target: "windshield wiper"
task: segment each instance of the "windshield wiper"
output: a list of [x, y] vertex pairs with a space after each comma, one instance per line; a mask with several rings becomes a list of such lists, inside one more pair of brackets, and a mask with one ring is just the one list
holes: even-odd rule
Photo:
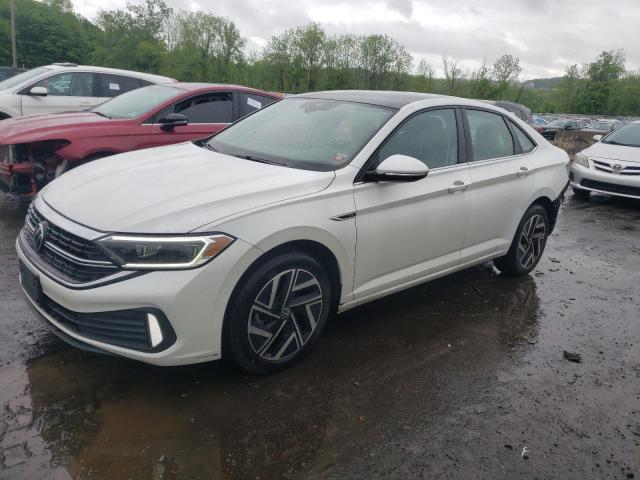
[[106, 118], [111, 119], [112, 117], [106, 114], [99, 111], [93, 110], [92, 109], [92, 113], [94, 113], [98, 115], [102, 116]]
[[235, 157], [239, 158], [256, 162], [274, 165], [283, 166], [287, 166], [283, 163], [282, 163], [257, 157], [252, 155], [234, 154], [230, 154]]

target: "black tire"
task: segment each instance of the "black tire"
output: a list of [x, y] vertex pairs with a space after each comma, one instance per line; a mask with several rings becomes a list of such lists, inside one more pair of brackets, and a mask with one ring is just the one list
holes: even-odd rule
[[591, 192], [588, 190], [572, 187], [573, 192], [575, 197], [582, 200], [588, 200]]
[[310, 350], [321, 334], [332, 310], [333, 286], [325, 269], [315, 257], [302, 252], [289, 252], [271, 258], [249, 272], [239, 283], [234, 292], [225, 316], [223, 332], [223, 358], [231, 361], [244, 370], [253, 374], [268, 374], [289, 367], [298, 361]]
[[550, 232], [550, 225], [547, 212], [540, 204], [533, 204], [525, 213], [517, 228], [513, 241], [507, 254], [494, 260], [496, 266], [504, 275], [517, 277], [526, 275], [535, 268], [543, 254], [547, 238]]

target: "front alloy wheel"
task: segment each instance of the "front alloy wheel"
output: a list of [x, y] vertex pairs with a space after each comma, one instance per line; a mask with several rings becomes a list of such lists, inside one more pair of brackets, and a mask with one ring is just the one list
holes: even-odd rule
[[334, 287], [324, 266], [314, 257], [302, 252], [289, 252], [280, 254], [254, 267], [240, 281], [233, 294], [225, 318], [223, 336], [223, 356], [250, 373], [261, 374], [270, 373], [290, 366], [303, 356], [312, 346], [320, 335], [332, 309]]
[[266, 283], [255, 299], [249, 315], [247, 330], [249, 342], [255, 354], [267, 361], [280, 360], [284, 361], [296, 355], [310, 339], [316, 329], [323, 305], [322, 289], [318, 280], [313, 274], [303, 269], [293, 268], [277, 274]]

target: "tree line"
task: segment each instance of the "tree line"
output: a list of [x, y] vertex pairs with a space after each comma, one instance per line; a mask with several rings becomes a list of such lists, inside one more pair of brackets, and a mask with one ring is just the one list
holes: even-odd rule
[[[527, 88], [520, 80], [522, 70], [518, 57], [506, 54], [489, 63], [486, 58], [478, 68], [470, 70], [457, 59], [444, 54], [438, 66], [413, 57], [404, 45], [387, 35], [328, 34], [316, 23], [290, 29], [270, 38], [261, 51], [247, 51], [247, 40], [230, 19], [208, 13], [172, 9], [162, 0], [148, 0], [119, 9], [101, 9], [93, 23], [76, 13], [70, 0], [16, 0], [18, 63], [28, 68], [58, 61], [66, 61], [157, 73], [187, 81], [238, 83], [268, 90], [292, 93], [314, 90], [337, 89], [391, 89], [437, 93], [482, 99], [502, 99], [520, 102], [537, 111], [595, 114], [640, 115], [640, 75], [626, 71], [624, 53], [620, 51], [604, 51], [594, 62], [583, 66], [571, 65], [555, 90]], [[11, 64], [9, 0], [0, 0], [0, 64]], [[443, 74], [436, 78], [436, 66]]]

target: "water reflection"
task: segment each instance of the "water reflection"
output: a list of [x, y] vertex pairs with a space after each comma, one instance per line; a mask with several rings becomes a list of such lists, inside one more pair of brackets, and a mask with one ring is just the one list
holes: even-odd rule
[[267, 478], [324, 476], [349, 455], [358, 455], [365, 443], [424, 424], [434, 412], [455, 408], [467, 402], [464, 386], [495, 380], [501, 359], [535, 344], [539, 304], [535, 282], [530, 276], [521, 280], [504, 279], [487, 267], [480, 267], [422, 286], [349, 312], [333, 320], [312, 355], [292, 370], [266, 378], [247, 377], [219, 364], [163, 369], [109, 357], [95, 356], [64, 347], [31, 361], [27, 368], [34, 417], [52, 456], [51, 464], [64, 465], [73, 478]]

